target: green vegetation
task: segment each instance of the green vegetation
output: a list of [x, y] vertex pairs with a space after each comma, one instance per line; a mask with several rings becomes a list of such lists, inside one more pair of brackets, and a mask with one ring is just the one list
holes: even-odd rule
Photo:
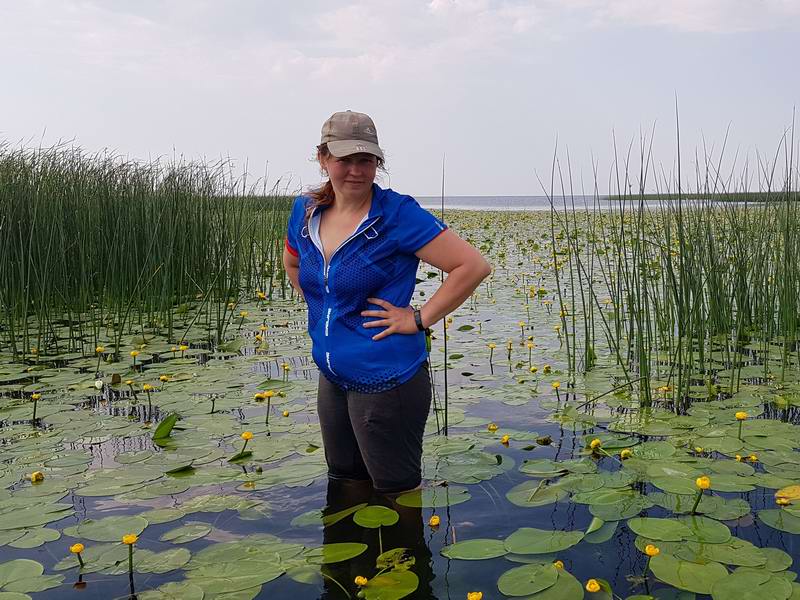
[[[798, 346], [800, 209], [795, 192], [776, 192], [765, 202], [722, 205], [664, 197], [660, 206], [644, 209], [645, 195], [622, 196], [610, 211], [577, 205], [563, 192], [550, 213], [448, 212], [448, 224], [480, 248], [495, 268], [493, 274], [434, 336], [430, 359], [439, 395], [444, 367], [449, 370], [448, 435], [440, 435], [436, 413], [429, 416], [423, 450], [424, 488], [391, 498], [337, 496], [329, 490], [315, 401], [316, 370], [310, 361], [305, 306], [290, 290], [279, 262], [289, 203], [283, 197], [255, 197], [222, 166], [135, 164], [67, 149], [20, 151], [3, 148], [0, 163], [0, 445], [0, 593], [16, 598], [66, 596], [75, 579], [98, 597], [249, 599], [264, 596], [398, 599], [416, 592], [420, 597], [553, 599], [734, 597], [799, 598], [792, 567], [800, 524], [800, 350]], [[435, 273], [422, 270], [415, 301], [424, 302], [439, 283]]]
[[[252, 197], [243, 180], [234, 179], [225, 163], [210, 165], [176, 162], [137, 163], [106, 155], [86, 156], [78, 149], [63, 147], [36, 150], [0, 146], [0, 321], [0, 349], [9, 348], [14, 357], [76, 353], [93, 355], [102, 338], [108, 341], [108, 350], [116, 361], [123, 332], [154, 327], [176, 343], [191, 340], [222, 343], [230, 311], [236, 309], [241, 295], [285, 296], [288, 290], [279, 256], [290, 202], [280, 195]], [[192, 329], [195, 324], [203, 329], [202, 333]]]

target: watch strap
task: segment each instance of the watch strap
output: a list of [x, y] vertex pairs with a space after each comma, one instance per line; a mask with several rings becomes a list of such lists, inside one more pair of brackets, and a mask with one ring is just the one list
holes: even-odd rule
[[413, 313], [415, 322], [418, 330], [421, 331], [425, 331], [425, 328], [422, 321], [421, 312], [419, 309], [414, 309]]

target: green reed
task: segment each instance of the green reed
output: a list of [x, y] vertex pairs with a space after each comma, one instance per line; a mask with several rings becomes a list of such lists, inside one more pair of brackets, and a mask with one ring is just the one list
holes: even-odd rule
[[108, 154], [86, 155], [81, 150], [64, 146], [45, 149], [16, 149], [0, 143], [0, 287], [0, 349], [8, 348], [15, 357], [30, 356], [32, 348], [51, 355], [67, 352], [91, 353], [100, 340], [112, 339], [117, 354], [123, 336], [133, 333], [145, 338], [145, 330], [157, 329], [176, 342], [185, 338], [190, 321], [207, 322], [209, 343], [221, 343], [229, 320], [228, 305], [244, 295], [250, 299], [258, 289], [272, 298], [275, 293], [285, 296], [286, 286], [281, 262], [282, 240], [290, 202], [274, 190], [255, 195], [242, 178], [233, 177], [228, 163], [207, 164], [176, 161], [133, 162]]
[[[743, 367], [751, 365], [757, 350], [761, 378], [776, 377], [782, 381], [792, 369], [800, 371], [797, 357], [800, 304], [800, 221], [797, 156], [792, 135], [787, 134], [773, 158], [758, 157], [754, 172], [747, 163], [722, 175], [722, 157], [705, 151], [695, 156], [696, 173], [692, 185], [652, 168], [651, 138], [643, 137], [635, 154], [632, 145], [616, 161], [610, 175], [611, 198], [599, 196], [596, 172], [592, 205], [576, 206], [568, 154], [565, 168], [554, 158], [551, 191], [551, 242], [565, 337], [568, 368], [591, 370], [596, 361], [595, 326], [604, 333], [608, 349], [629, 384], [638, 383], [638, 399], [643, 406], [652, 403], [657, 386], [678, 412], [704, 388], [709, 396], [722, 392], [734, 394], [741, 384]], [[565, 298], [570, 297], [572, 314], [580, 312], [581, 320], [564, 318]], [[558, 256], [566, 256], [564, 273], [559, 273]], [[771, 365], [779, 367], [779, 373], [769, 371]]]

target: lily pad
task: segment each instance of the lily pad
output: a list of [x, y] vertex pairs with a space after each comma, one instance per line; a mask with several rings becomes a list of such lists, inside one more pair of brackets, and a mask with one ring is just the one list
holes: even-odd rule
[[395, 511], [389, 508], [379, 505], [372, 505], [360, 509], [353, 515], [353, 519], [356, 524], [363, 527], [372, 529], [384, 526], [391, 526], [398, 522], [399, 518], [399, 514]]
[[442, 548], [441, 554], [447, 558], [465, 560], [481, 560], [494, 558], [502, 556], [508, 552], [503, 540], [487, 539], [474, 539], [459, 542]]
[[330, 564], [345, 561], [355, 557], [361, 554], [369, 547], [364, 543], [347, 542], [345, 543], [335, 543], [325, 544], [320, 547], [310, 549], [305, 552], [305, 556], [309, 563], [316, 564]]
[[148, 521], [141, 516], [111, 516], [97, 520], [87, 519], [75, 526], [66, 528], [62, 531], [67, 535], [79, 539], [86, 539], [101, 542], [121, 541], [123, 535], [130, 534], [139, 535], [148, 525]]
[[790, 582], [774, 576], [767, 572], [747, 571], [737, 571], [716, 581], [712, 587], [712, 599], [717, 600], [728, 600], [732, 598], [739, 600], [787, 600], [792, 594], [792, 586]]
[[716, 562], [711, 562], [700, 564], [686, 561], [664, 554], [660, 554], [650, 559], [650, 569], [658, 579], [679, 589], [701, 594], [710, 594], [713, 586], [717, 581], [727, 576], [728, 572], [724, 566]]
[[507, 537], [504, 542], [507, 551], [516, 554], [544, 554], [562, 551], [575, 545], [583, 539], [585, 533], [581, 531], [555, 531], [532, 528], [520, 528]]
[[169, 531], [165, 533], [159, 538], [161, 541], [170, 542], [177, 544], [187, 543], [202, 538], [211, 532], [213, 528], [210, 524], [201, 522], [186, 522], [185, 524]]
[[558, 578], [558, 569], [552, 564], [541, 565], [529, 564], [511, 569], [502, 574], [498, 580], [497, 585], [500, 592], [507, 596], [525, 596], [539, 592], [555, 585]]

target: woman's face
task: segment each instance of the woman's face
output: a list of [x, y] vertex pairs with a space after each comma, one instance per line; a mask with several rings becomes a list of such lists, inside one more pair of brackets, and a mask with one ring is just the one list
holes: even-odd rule
[[370, 191], [377, 172], [377, 157], [367, 153], [359, 153], [343, 157], [335, 157], [331, 155], [319, 158], [321, 165], [327, 172], [335, 192], [337, 196], [358, 197], [365, 195]]

